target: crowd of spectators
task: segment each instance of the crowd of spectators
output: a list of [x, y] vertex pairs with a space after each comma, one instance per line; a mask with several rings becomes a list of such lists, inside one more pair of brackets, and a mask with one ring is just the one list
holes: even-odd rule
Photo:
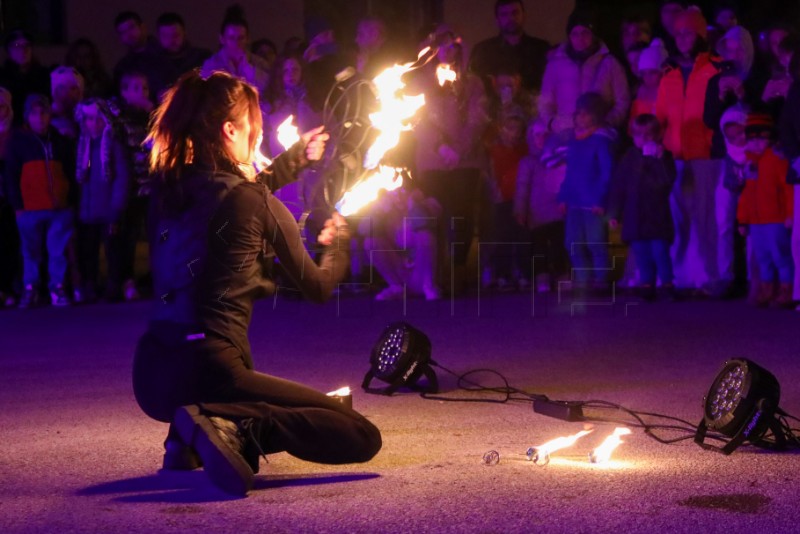
[[[753, 305], [790, 308], [800, 300], [800, 283], [795, 265], [800, 259], [795, 189], [800, 181], [800, 36], [781, 20], [766, 28], [743, 28], [734, 9], [720, 6], [710, 13], [678, 0], [661, 1], [658, 20], [626, 18], [619, 29], [617, 43], [602, 42], [591, 11], [576, 10], [569, 17], [563, 42], [554, 45], [524, 32], [526, 12], [523, 0], [496, 0], [494, 12], [498, 33], [467, 50], [458, 30], [443, 23], [424, 33], [416, 49], [431, 46], [432, 58], [407, 76], [408, 92], [424, 94], [426, 103], [400, 147], [413, 177], [402, 189], [385, 194], [354, 221], [353, 288], [377, 281], [376, 274], [387, 284], [375, 296], [382, 301], [417, 294], [432, 301], [459, 289], [455, 279], [476, 250], [483, 289], [548, 291], [560, 286], [584, 293], [608, 291], [612, 282], [633, 287], [645, 300], [747, 296]], [[263, 154], [273, 158], [283, 150], [275, 130], [290, 114], [302, 132], [326, 123], [331, 85], [346, 78], [370, 80], [385, 68], [416, 57], [416, 50], [393, 47], [387, 23], [374, 15], [358, 21], [352, 44], [341, 38], [324, 18], [308, 17], [304, 37], [288, 39], [281, 50], [269, 39], [251, 40], [253, 30], [241, 8], [232, 5], [220, 25], [216, 52], [191, 45], [184, 20], [176, 12], [159, 15], [152, 35], [138, 13], [122, 12], [113, 23], [126, 52], [110, 72], [104, 68], [97, 44], [83, 37], [71, 43], [63, 62], [48, 69], [35, 59], [33, 38], [23, 30], [10, 31], [5, 38], [6, 60], [0, 71], [0, 306], [22, 307], [139, 299], [147, 290], [146, 271], [135, 264], [145, 236], [151, 177], [146, 139], [150, 117], [165, 91], [184, 73], [197, 68], [204, 75], [221, 70], [246, 80], [259, 92], [264, 127]], [[333, 134], [326, 169], [307, 168], [298, 183], [276, 192], [297, 216], [330, 205], [330, 175], [347, 172], [348, 158], [330, 156], [348, 145]], [[631, 250], [623, 273], [614, 273], [609, 245], [620, 239]], [[446, 81], [437, 76], [444, 65], [453, 75]]]

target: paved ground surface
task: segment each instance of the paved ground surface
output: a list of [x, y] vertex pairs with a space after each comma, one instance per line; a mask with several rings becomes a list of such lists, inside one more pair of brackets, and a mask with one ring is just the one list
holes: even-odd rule
[[[0, 459], [0, 532], [520, 532], [797, 532], [800, 457], [793, 453], [768, 453], [747, 447], [726, 458], [691, 444], [661, 445], [638, 431], [626, 438], [611, 467], [601, 469], [586, 462], [586, 455], [613, 427], [602, 427], [540, 468], [524, 460], [527, 447], [578, 431], [581, 426], [533, 414], [529, 403], [490, 404], [433, 402], [408, 393], [389, 398], [356, 393], [353, 403], [382, 429], [385, 447], [370, 464], [332, 467], [304, 463], [285, 454], [273, 455], [257, 477], [256, 488], [246, 499], [230, 499], [210, 486], [203, 472], [159, 473], [165, 425], [147, 419], [137, 408], [130, 387], [131, 354], [137, 338], [145, 327], [148, 303], [0, 312], [0, 427], [3, 431]], [[699, 421], [703, 396], [726, 357], [744, 356], [753, 359], [776, 374], [783, 387], [782, 406], [791, 413], [800, 414], [799, 313], [748, 309], [743, 302], [696, 302], [640, 304], [630, 300], [588, 307], [516, 294], [465, 298], [453, 301], [375, 303], [367, 297], [349, 297], [320, 306], [280, 299], [259, 305], [251, 334], [258, 369], [302, 381], [326, 391], [348, 384], [357, 387], [368, 366], [368, 353], [383, 326], [403, 318], [429, 334], [437, 362], [458, 372], [485, 366], [502, 372], [515, 387], [564, 399], [601, 399]], [[492, 449], [502, 457], [496, 466], [481, 465], [481, 456]], [[439, 372], [446, 390], [455, 382]]]

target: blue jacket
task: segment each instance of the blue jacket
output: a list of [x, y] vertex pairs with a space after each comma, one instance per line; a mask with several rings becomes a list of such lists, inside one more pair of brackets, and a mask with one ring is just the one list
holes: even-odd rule
[[598, 130], [594, 133], [583, 139], [572, 138], [567, 145], [566, 168], [566, 176], [559, 191], [557, 199], [561, 203], [566, 203], [567, 207], [578, 208], [605, 207], [609, 190], [613, 165], [613, 141], [604, 130]]

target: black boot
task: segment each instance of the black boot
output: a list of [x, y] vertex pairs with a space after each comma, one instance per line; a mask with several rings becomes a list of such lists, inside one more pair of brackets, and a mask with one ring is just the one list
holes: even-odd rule
[[177, 439], [168, 439], [165, 444], [165, 450], [162, 467], [164, 470], [179, 471], [189, 471], [197, 469], [202, 466], [202, 460], [194, 449]]
[[245, 496], [252, 487], [254, 473], [244, 456], [245, 439], [236, 423], [230, 420], [219, 417], [208, 417], [202, 413], [200, 407], [195, 404], [178, 408], [175, 415], [174, 423], [183, 441], [196, 451], [202, 460], [204, 468], [212, 482], [219, 488], [232, 495]]

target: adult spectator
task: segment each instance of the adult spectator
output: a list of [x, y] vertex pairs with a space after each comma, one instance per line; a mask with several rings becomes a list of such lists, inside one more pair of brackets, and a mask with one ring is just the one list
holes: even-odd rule
[[545, 71], [539, 103], [540, 118], [548, 122], [552, 131], [557, 133], [572, 128], [576, 102], [581, 94], [588, 92], [596, 92], [604, 98], [609, 110], [605, 118], [607, 123], [615, 127], [621, 126], [627, 117], [630, 106], [630, 94], [625, 70], [616, 58], [611, 54], [606, 46], [595, 34], [593, 21], [582, 12], [576, 11], [570, 15], [567, 27], [568, 39], [557, 48], [548, 62]]
[[649, 20], [641, 15], [624, 18], [621, 24], [621, 43], [623, 52], [627, 52], [638, 45], [649, 45], [653, 36], [653, 31]]
[[512, 70], [517, 70], [521, 73], [523, 87], [527, 90], [538, 91], [541, 86], [548, 53], [551, 47], [547, 41], [527, 35], [524, 30], [525, 10], [522, 0], [495, 0], [495, 18], [500, 34], [480, 42], [474, 46], [469, 63], [469, 70], [483, 79], [488, 92], [491, 77], [499, 67], [511, 63]]
[[127, 72], [137, 71], [146, 75], [150, 92], [150, 100], [157, 104], [163, 91], [167, 88], [170, 77], [171, 67], [164, 57], [156, 39], [148, 35], [147, 29], [139, 15], [134, 12], [126, 11], [119, 14], [115, 19], [114, 23], [117, 34], [121, 42], [127, 49], [127, 54], [114, 66], [114, 76], [115, 88], [118, 89], [122, 75]]
[[276, 62], [278, 58], [278, 53], [277, 48], [274, 42], [266, 37], [253, 42], [250, 49], [251, 53], [262, 58], [266, 62], [270, 69], [274, 68]]
[[254, 86], [259, 93], [260, 98], [265, 99], [267, 95], [269, 80], [269, 65], [260, 57], [250, 53], [248, 49], [249, 27], [242, 9], [239, 5], [233, 5], [226, 10], [219, 34], [220, 50], [205, 61], [202, 66], [201, 73], [202, 77], [208, 77], [215, 71], [226, 72], [247, 82]]
[[23, 30], [14, 30], [5, 38], [5, 47], [7, 58], [0, 73], [0, 86], [7, 88], [12, 93], [13, 118], [15, 126], [20, 126], [23, 122], [24, 112], [23, 114], [24, 104], [29, 94], [50, 94], [50, 80], [48, 70], [40, 64], [33, 56], [33, 40], [30, 34]]
[[681, 0], [662, 0], [659, 10], [659, 18], [658, 25], [655, 32], [655, 36], [661, 38], [671, 55], [675, 52], [675, 22], [680, 14], [686, 9], [687, 5], [685, 1]]
[[676, 234], [672, 249], [676, 286], [700, 289], [716, 276], [716, 232], [714, 226], [714, 202], [715, 190], [719, 177], [719, 160], [710, 160], [713, 131], [703, 122], [708, 82], [718, 71], [707, 50], [707, 27], [705, 19], [697, 8], [684, 11], [676, 19], [674, 25], [677, 52], [670, 57], [668, 69], [660, 83], [656, 104], [656, 115], [665, 127], [664, 146], [675, 157], [678, 174], [672, 200], [673, 217], [676, 228]]
[[[425, 195], [434, 197], [443, 208], [443, 231], [448, 232], [447, 251], [454, 254], [451, 259], [456, 266], [464, 266], [473, 233], [475, 206], [485, 160], [481, 140], [489, 121], [488, 104], [484, 86], [480, 79], [463, 68], [461, 41], [449, 27], [442, 25], [434, 32], [432, 45], [438, 48], [437, 58], [417, 71], [410, 86], [424, 93], [426, 104], [421, 120], [415, 131], [417, 143], [416, 160], [420, 187]], [[449, 65], [456, 74], [456, 82], [445, 82], [441, 87], [436, 78], [436, 68], [442, 64]]]
[[211, 55], [211, 51], [207, 49], [193, 46], [187, 41], [185, 23], [181, 16], [173, 12], [167, 12], [159, 16], [156, 23], [158, 41], [164, 57], [171, 66], [171, 71], [168, 81], [168, 85], [174, 84], [178, 77], [184, 73], [201, 66]]
[[84, 97], [89, 98], [105, 98], [114, 94], [113, 81], [103, 65], [98, 48], [93, 41], [85, 38], [79, 38], [70, 45], [65, 57], [64, 65], [75, 68], [80, 73], [84, 80]]
[[367, 79], [372, 79], [383, 70], [397, 61], [398, 57], [391, 48], [388, 39], [388, 33], [386, 25], [382, 20], [376, 17], [365, 17], [358, 22], [355, 41], [357, 46], [356, 61], [356, 70]]
[[303, 76], [304, 63], [300, 56], [287, 56], [277, 60], [272, 90], [273, 99], [267, 119], [264, 124], [264, 142], [269, 146], [269, 155], [274, 158], [287, 149], [278, 142], [276, 132], [279, 125], [290, 116], [294, 116], [296, 125], [303, 131], [311, 129], [318, 121], [318, 117], [312, 112], [307, 100], [306, 87]]
[[84, 80], [80, 73], [74, 67], [60, 66], [51, 72], [52, 104], [51, 114], [52, 112], [51, 124], [61, 135], [73, 141], [77, 139], [79, 131], [75, 115], [76, 106], [84, 97]]

